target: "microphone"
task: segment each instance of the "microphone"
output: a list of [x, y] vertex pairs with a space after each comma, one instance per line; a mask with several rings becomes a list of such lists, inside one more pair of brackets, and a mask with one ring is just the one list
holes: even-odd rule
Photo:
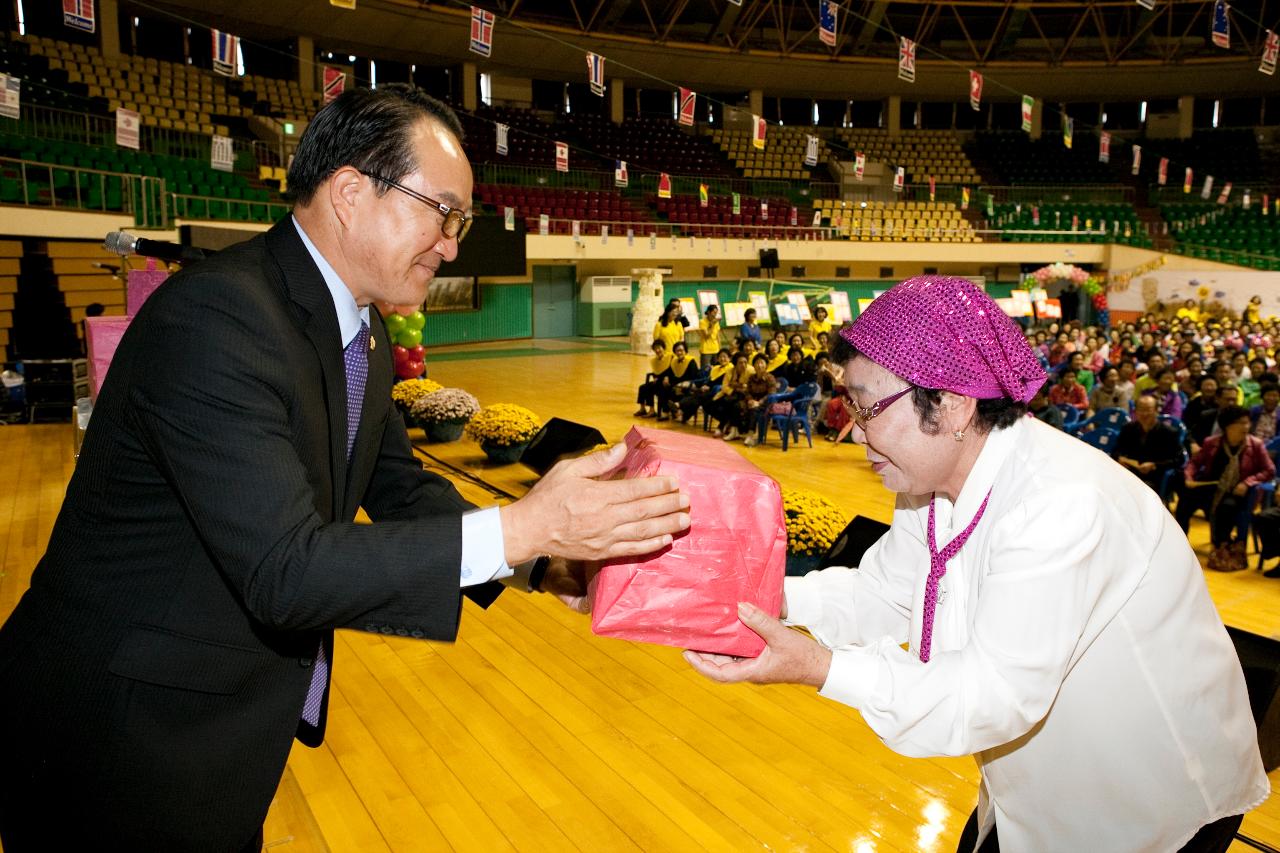
[[204, 260], [208, 254], [202, 249], [169, 242], [140, 238], [123, 231], [108, 232], [103, 244], [105, 249], [121, 256], [133, 254], [181, 263], [189, 263]]

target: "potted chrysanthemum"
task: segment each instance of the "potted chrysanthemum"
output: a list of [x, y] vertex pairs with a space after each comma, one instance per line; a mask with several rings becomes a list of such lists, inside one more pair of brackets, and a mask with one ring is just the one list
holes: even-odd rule
[[782, 494], [788, 543], [786, 569], [787, 575], [800, 575], [817, 568], [821, 558], [831, 546], [847, 522], [842, 512], [831, 502], [815, 492], [782, 488]]
[[442, 388], [416, 400], [411, 406], [411, 416], [424, 430], [429, 441], [441, 442], [457, 440], [461, 437], [465, 426], [480, 409], [478, 400], [465, 390], [457, 388]]
[[532, 438], [542, 428], [542, 423], [535, 413], [524, 407], [513, 404], [500, 403], [485, 407], [469, 421], [466, 427], [466, 434], [479, 443], [491, 461], [508, 464], [518, 460]]
[[439, 390], [443, 387], [440, 383], [424, 378], [397, 381], [392, 387], [391, 394], [394, 404], [407, 419], [411, 422], [411, 410], [413, 403], [425, 396]]

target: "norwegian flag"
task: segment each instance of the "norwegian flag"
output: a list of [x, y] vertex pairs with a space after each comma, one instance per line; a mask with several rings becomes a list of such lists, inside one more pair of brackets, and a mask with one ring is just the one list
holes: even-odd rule
[[822, 43], [832, 47], [836, 46], [836, 23], [837, 8], [835, 3], [830, 0], [820, 0], [819, 5], [820, 37]]
[[509, 152], [508, 141], [509, 126], [501, 123], [496, 123], [496, 135], [496, 152], [500, 155], [507, 156]]
[[698, 103], [698, 93], [681, 85], [680, 90], [680, 123], [687, 127], [694, 127], [694, 105]]
[[1222, 205], [1226, 204], [1230, 195], [1232, 187], [1232, 182], [1228, 181], [1223, 186], [1217, 200], [1217, 204]]
[[1169, 162], [1168, 158], [1161, 158], [1158, 168], [1158, 184], [1162, 186], [1166, 184], [1167, 180]]
[[905, 176], [905, 167], [901, 166], [896, 168], [893, 184], [893, 190], [896, 192], [902, 192], [904, 188]]
[[560, 141], [555, 141], [555, 167], [557, 171], [564, 172], [568, 172], [569, 150], [568, 144]]
[[1215, 0], [1212, 21], [1212, 40], [1215, 45], [1222, 48], [1230, 48], [1230, 25], [1228, 15], [1229, 8], [1225, 0]]
[[969, 70], [970, 81], [969, 98], [971, 108], [976, 111], [980, 110], [983, 85], [983, 75], [975, 70]]
[[1142, 148], [1138, 145], [1133, 145], [1132, 157], [1131, 174], [1135, 176], [1139, 174], [1141, 165], [1141, 158]]
[[818, 161], [819, 146], [820, 142], [817, 136], [808, 135], [807, 140], [804, 164], [811, 167], [817, 165]]
[[471, 12], [470, 51], [488, 59], [491, 55], [495, 18], [494, 14], [476, 6], [471, 6]]
[[589, 52], [586, 56], [590, 89], [596, 96], [604, 96], [606, 88], [604, 82], [604, 57], [598, 54]]
[[860, 181], [863, 179], [865, 168], [865, 156], [863, 152], [860, 151], [855, 153], [855, 178]]
[[753, 114], [752, 118], [753, 124], [752, 144], [754, 148], [762, 150], [765, 148], [765, 139], [767, 128], [767, 123], [764, 118]]
[[898, 78], [907, 82], [915, 83], [916, 69], [916, 42], [901, 36], [900, 45], [898, 71]]
[[213, 70], [217, 73], [224, 76], [235, 76], [237, 63], [238, 37], [215, 29], [211, 31], [212, 43], [212, 58]]
[[95, 13], [93, 0], [63, 0], [62, 4], [64, 25], [90, 33], [94, 33], [96, 29]]
[[615, 187], [626, 188], [629, 184], [629, 178], [626, 160], [615, 160]]
[[1109, 163], [1110, 157], [1110, 151], [1111, 135], [1107, 132], [1101, 132], [1099, 140], [1099, 161], [1105, 163]]
[[345, 88], [345, 73], [336, 68], [326, 66], [323, 71], [324, 101], [327, 104], [334, 100], [344, 92]]
[[1280, 55], [1280, 35], [1268, 29], [1266, 33], [1265, 44], [1258, 71], [1265, 75], [1272, 76], [1276, 70], [1277, 60]]

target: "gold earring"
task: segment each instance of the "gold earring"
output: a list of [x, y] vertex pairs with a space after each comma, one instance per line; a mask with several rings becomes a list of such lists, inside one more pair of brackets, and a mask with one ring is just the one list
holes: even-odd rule
[[956, 430], [953, 434], [954, 439], [958, 442], [962, 441], [964, 437], [964, 432], [961, 430]]

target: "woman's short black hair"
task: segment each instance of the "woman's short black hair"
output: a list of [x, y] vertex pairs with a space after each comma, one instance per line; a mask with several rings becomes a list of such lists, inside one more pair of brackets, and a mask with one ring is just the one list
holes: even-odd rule
[[750, 319], [755, 317], [757, 313], [754, 308], [749, 308], [744, 311], [744, 319]]
[[[417, 164], [412, 141], [413, 128], [421, 119], [428, 118], [439, 122], [461, 142], [465, 135], [455, 112], [441, 101], [408, 84], [392, 83], [373, 89], [349, 89], [317, 113], [303, 133], [288, 173], [288, 199], [307, 205], [325, 180], [340, 168], [348, 166], [398, 182], [405, 176], [430, 164]], [[391, 188], [378, 182], [379, 195]]]
[[1250, 417], [1249, 411], [1242, 406], [1232, 404], [1222, 407], [1219, 411], [1217, 422], [1219, 426], [1224, 430], [1228, 426], [1240, 420]]
[[[1006, 397], [990, 399], [977, 399], [973, 426], [980, 432], [987, 433], [994, 429], [1002, 429], [1011, 426], [1027, 413], [1027, 404]], [[918, 416], [921, 430], [926, 434], [935, 435], [940, 432], [942, 390], [914, 386], [910, 396]], [[831, 357], [834, 362], [847, 368], [849, 362], [860, 356], [860, 352], [841, 335], [837, 335], [831, 349]]]

